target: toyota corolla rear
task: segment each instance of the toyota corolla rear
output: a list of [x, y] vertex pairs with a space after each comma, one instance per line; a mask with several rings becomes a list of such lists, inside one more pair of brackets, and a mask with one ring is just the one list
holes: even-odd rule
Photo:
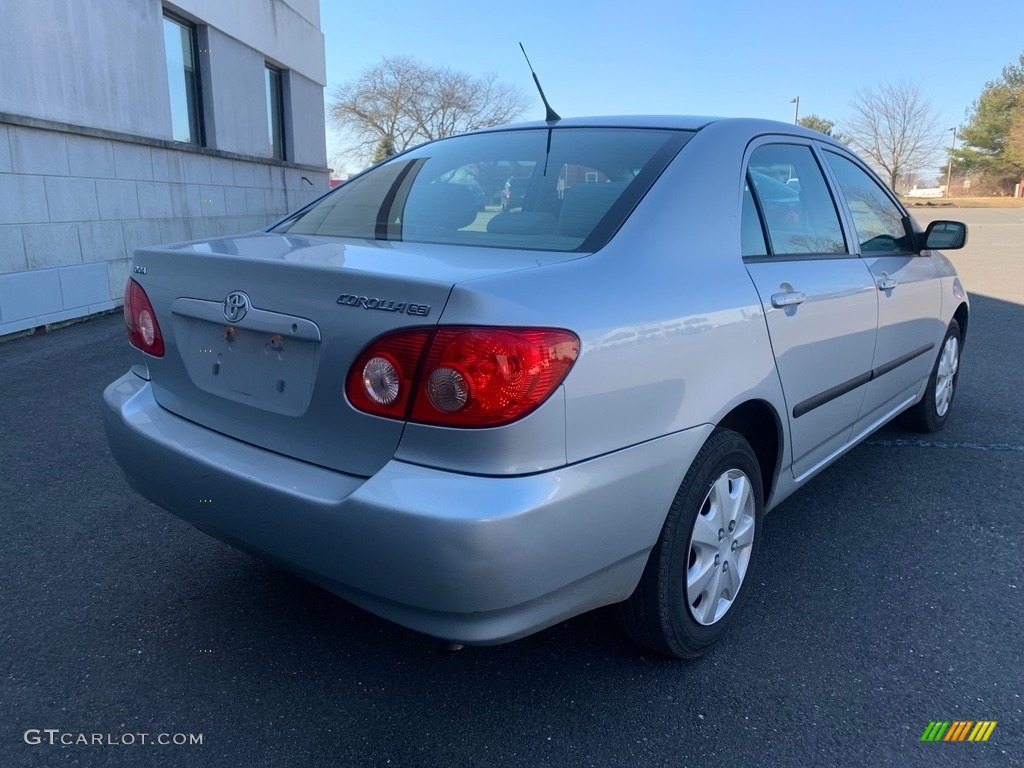
[[[105, 423], [111, 448], [135, 489], [154, 502], [222, 540], [278, 563], [389, 619], [443, 638], [472, 642], [497, 642], [521, 636], [563, 618], [629, 596], [661, 522], [623, 525], [621, 507], [645, 504], [657, 510], [678, 481], [679, 461], [704, 438], [694, 433], [668, 462], [663, 446], [639, 445], [577, 462], [567, 454], [565, 386], [585, 349], [569, 316], [552, 310], [552, 290], [573, 291], [574, 269], [609, 242], [691, 134], [676, 130], [536, 128], [471, 135], [431, 144], [372, 169], [266, 232], [138, 250], [125, 296], [125, 320], [139, 362], [105, 391]], [[522, 211], [479, 210], [478, 189], [497, 193], [510, 176], [528, 181]], [[487, 288], [508, 280], [520, 287], [498, 298]]]

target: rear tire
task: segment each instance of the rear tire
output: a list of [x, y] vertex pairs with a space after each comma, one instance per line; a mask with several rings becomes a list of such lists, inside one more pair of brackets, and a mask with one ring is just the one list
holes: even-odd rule
[[942, 429], [951, 411], [958, 381], [960, 352], [962, 338], [958, 322], [954, 319], [950, 324], [939, 351], [939, 354], [928, 381], [924, 395], [920, 401], [905, 412], [903, 421], [906, 426], [915, 431], [929, 433], [936, 432]]
[[662, 532], [649, 558], [644, 574], [632, 596], [617, 606], [620, 621], [627, 635], [642, 645], [676, 658], [695, 658], [706, 652], [727, 632], [748, 590], [749, 576], [755, 565], [763, 516], [763, 488], [758, 460], [747, 441], [734, 431], [719, 429], [712, 434], [692, 463], [670, 507]]

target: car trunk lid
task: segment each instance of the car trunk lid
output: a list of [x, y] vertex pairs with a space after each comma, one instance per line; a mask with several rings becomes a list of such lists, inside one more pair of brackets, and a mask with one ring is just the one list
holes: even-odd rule
[[266, 449], [350, 473], [370, 476], [394, 455], [405, 423], [356, 411], [347, 401], [343, 390], [349, 369], [361, 350], [377, 336], [402, 328], [435, 326], [455, 282], [529, 266], [548, 260], [563, 260], [579, 254], [542, 254], [422, 244], [388, 243], [259, 233], [137, 251], [134, 272], [151, 300], [165, 338], [166, 352], [162, 358], [147, 358], [155, 397], [162, 407], [199, 424]]

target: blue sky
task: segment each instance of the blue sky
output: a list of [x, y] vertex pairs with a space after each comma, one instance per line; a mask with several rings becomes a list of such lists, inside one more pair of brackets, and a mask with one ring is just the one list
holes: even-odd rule
[[[322, 26], [326, 42], [327, 92], [387, 56], [402, 54], [476, 74], [495, 72], [503, 81], [520, 84], [531, 96], [536, 92], [517, 44], [522, 40], [553, 106], [562, 116], [659, 113], [746, 116], [793, 121], [792, 97], [800, 96], [800, 115], [814, 113], [841, 123], [857, 89], [903, 78], [918, 82], [946, 126], [959, 125], [983, 86], [1024, 51], [1024, 0], [984, 0], [972, 4], [947, 0], [865, 0], [822, 3], [796, 0], [786, 2], [711, 0], [702, 3], [643, 0], [521, 0], [495, 1], [438, 0], [432, 3], [401, 0], [374, 3], [321, 0]], [[343, 148], [343, 138], [328, 129], [328, 158]], [[543, 109], [538, 97], [524, 119], [543, 119]]]

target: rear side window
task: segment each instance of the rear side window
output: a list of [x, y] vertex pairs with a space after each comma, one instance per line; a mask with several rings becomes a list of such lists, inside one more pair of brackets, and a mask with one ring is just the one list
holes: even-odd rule
[[428, 144], [404, 154], [348, 182], [310, 208], [282, 222], [275, 232], [384, 240], [563, 251], [592, 251], [604, 246], [692, 133], [672, 130], [574, 128], [542, 128], [460, 136]]
[[[752, 154], [748, 165], [747, 184], [755, 196], [761, 213], [773, 256], [843, 254], [847, 252], [838, 214], [822, 173], [809, 147], [795, 144], [769, 144], [757, 148]], [[744, 221], [743, 226], [748, 228], [748, 222]]]
[[879, 253], [910, 252], [914, 251], [912, 236], [902, 211], [871, 176], [849, 159], [831, 152], [824, 152], [828, 163], [834, 172], [853, 218], [861, 253]]

